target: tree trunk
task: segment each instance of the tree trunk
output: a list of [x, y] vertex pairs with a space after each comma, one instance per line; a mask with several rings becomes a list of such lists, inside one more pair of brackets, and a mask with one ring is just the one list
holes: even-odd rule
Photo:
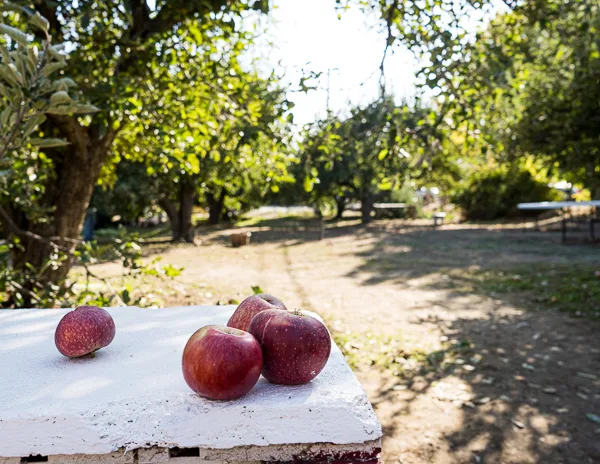
[[180, 207], [179, 208], [179, 235], [180, 239], [188, 243], [194, 243], [195, 235], [195, 231], [192, 222], [192, 216], [194, 200], [195, 186], [191, 180], [187, 179], [181, 181], [179, 196]]
[[[81, 229], [99, 174], [116, 134], [112, 129], [107, 130], [103, 136], [96, 126], [82, 127], [74, 117], [60, 116], [52, 116], [52, 126], [59, 129], [60, 135], [71, 143], [68, 147], [58, 150], [46, 150], [47, 155], [52, 159], [54, 166], [54, 175], [46, 187], [40, 206], [50, 209], [48, 221], [44, 223], [30, 223], [25, 214], [12, 205], [7, 208], [9, 218], [2, 221], [9, 238], [19, 236], [22, 246], [11, 248], [11, 258], [13, 270], [20, 274], [18, 283], [23, 287], [23, 306], [32, 306], [37, 303], [33, 292], [42, 292], [56, 286], [64, 288], [66, 278], [73, 264], [72, 254], [79, 240]], [[55, 258], [57, 251], [65, 253], [65, 260]], [[22, 231], [28, 231], [30, 235], [23, 235]], [[47, 266], [52, 259], [53, 265]]]
[[160, 207], [164, 210], [167, 215], [169, 222], [170, 227], [173, 241], [179, 241], [181, 237], [179, 226], [179, 213], [176, 207], [171, 199], [165, 196], [160, 199], [158, 203]]
[[207, 192], [206, 196], [209, 209], [209, 223], [213, 225], [219, 224], [221, 219], [226, 195], [226, 190], [222, 189], [219, 195], [216, 195], [212, 192]]
[[336, 197], [335, 202], [336, 200], [336, 214], [335, 219], [341, 219], [346, 208], [346, 201], [344, 197]]
[[177, 207], [174, 202], [165, 195], [159, 201], [159, 206], [164, 210], [168, 217], [171, 229], [172, 237], [173, 241], [184, 241], [188, 243], [195, 243], [195, 231], [192, 222], [193, 207], [195, 196], [195, 185], [192, 179], [181, 179], [177, 200], [178, 204]]
[[374, 202], [372, 195], [368, 193], [363, 196], [361, 200], [362, 223], [365, 224], [369, 223], [371, 220], [371, 214], [373, 210], [373, 206]]

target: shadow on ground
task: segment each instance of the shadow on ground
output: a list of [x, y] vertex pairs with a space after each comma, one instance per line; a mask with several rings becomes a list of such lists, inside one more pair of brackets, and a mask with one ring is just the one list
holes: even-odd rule
[[[416, 355], [406, 353], [402, 345], [388, 353], [379, 384], [371, 398], [384, 424], [385, 444], [386, 458], [405, 464], [427, 462], [453, 463], [474, 462], [497, 463], [585, 463], [600, 462], [600, 391], [600, 323], [581, 318], [573, 318], [555, 311], [544, 302], [533, 308], [525, 303], [525, 295], [517, 291], [501, 294], [476, 296], [448, 285], [448, 274], [457, 270], [511, 268], [515, 266], [539, 268], [550, 265], [568, 266], [588, 272], [600, 263], [600, 248], [594, 244], [561, 245], [557, 234], [486, 229], [433, 229], [400, 226], [396, 230], [368, 229], [364, 233], [374, 234], [369, 246], [357, 252], [363, 262], [346, 275], [366, 286], [376, 286], [383, 283], [404, 286], [410, 281], [413, 286], [435, 290], [443, 296], [426, 304], [436, 310], [414, 322], [442, 333], [442, 348]], [[400, 437], [416, 433], [404, 424], [406, 416], [428, 415], [436, 420], [422, 419], [422, 443], [405, 443]]]
[[[383, 416], [385, 437], [395, 437], [394, 442], [385, 441], [386, 457], [399, 459], [401, 463], [420, 462], [553, 463], [590, 463], [600, 459], [600, 425], [589, 418], [600, 413], [600, 353], [597, 337], [600, 325], [553, 314], [490, 314], [485, 319], [423, 320], [423, 324], [436, 324], [450, 341], [443, 349], [427, 354], [419, 369], [404, 371], [400, 365], [400, 375], [386, 375], [372, 401]], [[432, 417], [438, 417], [441, 410], [449, 422], [429, 422], [423, 430], [424, 441], [421, 446], [398, 444], [397, 439], [407, 433], [402, 418], [412, 414], [425, 414], [428, 409], [432, 410]]]
[[370, 228], [364, 233], [371, 233], [374, 237], [372, 245], [360, 251], [358, 255], [364, 258], [363, 264], [352, 271], [348, 276], [353, 277], [362, 276], [361, 282], [365, 285], [376, 284], [390, 280], [400, 283], [409, 279], [421, 277], [433, 273], [476, 266], [480, 268], [530, 264], [535, 265], [540, 262], [554, 263], [595, 264], [600, 258], [600, 246], [594, 244], [562, 245], [558, 234], [488, 228], [441, 228], [401, 226], [395, 229]]

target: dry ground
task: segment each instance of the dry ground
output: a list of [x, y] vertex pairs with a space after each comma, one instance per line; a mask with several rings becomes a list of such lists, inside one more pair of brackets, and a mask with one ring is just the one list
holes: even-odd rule
[[[247, 296], [254, 284], [284, 300], [288, 306], [316, 311], [326, 318], [364, 386], [384, 428], [384, 458], [387, 463], [600, 463], [600, 392], [600, 322], [549, 310], [547, 300], [537, 300], [526, 292], [486, 293], [484, 282], [473, 277], [486, 270], [543, 269], [556, 265], [586, 272], [600, 268], [600, 247], [588, 244], [560, 245], [557, 234], [528, 232], [498, 227], [445, 226], [437, 230], [401, 221], [377, 222], [365, 228], [349, 222], [332, 225], [321, 242], [317, 231], [305, 229], [311, 223], [273, 220], [255, 224], [251, 246], [237, 249], [228, 246], [226, 229], [201, 232], [202, 245], [154, 248], [166, 262], [186, 269], [167, 289], [157, 290], [166, 305], [226, 302]], [[118, 271], [113, 264], [103, 264], [97, 270], [107, 275]], [[592, 303], [599, 312], [600, 300]]]

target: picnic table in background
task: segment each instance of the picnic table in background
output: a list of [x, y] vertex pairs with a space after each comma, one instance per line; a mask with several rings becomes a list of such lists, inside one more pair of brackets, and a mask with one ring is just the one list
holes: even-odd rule
[[566, 242], [568, 223], [574, 221], [571, 212], [575, 208], [587, 207], [593, 209], [589, 217], [589, 232], [591, 240], [595, 240], [595, 224], [600, 222], [600, 218], [598, 215], [598, 209], [600, 206], [600, 200], [596, 200], [594, 201], [583, 201], [579, 202], [573, 201], [551, 202], [539, 202], [521, 203], [517, 205], [519, 210], [559, 210], [561, 215], [561, 225], [562, 243]]
[[393, 214], [399, 211], [407, 210], [407, 216], [413, 220], [416, 216], [416, 208], [414, 205], [406, 203], [374, 203], [373, 208], [377, 217], [385, 216], [385, 213], [395, 215]]

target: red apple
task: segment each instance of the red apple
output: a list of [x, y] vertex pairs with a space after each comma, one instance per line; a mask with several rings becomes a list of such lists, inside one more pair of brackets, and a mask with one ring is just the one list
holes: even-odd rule
[[227, 326], [247, 331], [254, 316], [262, 311], [270, 309], [276, 309], [287, 310], [286, 306], [277, 298], [269, 294], [262, 293], [248, 297], [239, 304], [234, 313], [228, 321]]
[[115, 337], [115, 324], [110, 314], [104, 309], [94, 306], [81, 306], [68, 313], [62, 318], [57, 327], [55, 333], [55, 344], [60, 353], [68, 357], [79, 357], [87, 355], [109, 345]]
[[272, 383], [290, 385], [302, 384], [310, 381], [318, 375], [327, 363], [331, 349], [331, 340], [330, 335], [325, 325], [315, 318], [298, 311], [265, 310], [256, 315], [252, 320], [249, 331], [259, 342], [263, 351], [263, 376]]
[[260, 346], [254, 337], [245, 331], [223, 326], [209, 325], [198, 330], [190, 337], [183, 352], [182, 367], [185, 380], [192, 390], [207, 398], [215, 400], [231, 400], [239, 398], [249, 392], [257, 382], [260, 376], [263, 360]]

